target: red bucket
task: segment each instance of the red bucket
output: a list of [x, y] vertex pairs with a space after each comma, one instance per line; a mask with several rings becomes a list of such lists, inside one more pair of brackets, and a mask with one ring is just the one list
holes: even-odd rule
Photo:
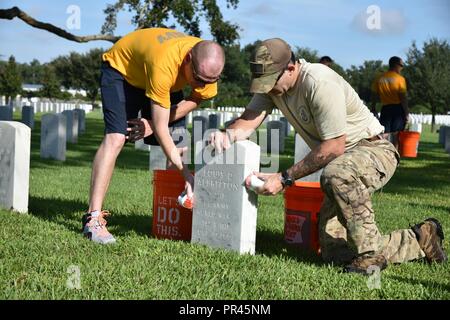
[[177, 201], [179, 195], [183, 192], [185, 185], [184, 178], [178, 170], [153, 170], [153, 221], [152, 234], [157, 238], [176, 240], [181, 240], [190, 241], [192, 229], [192, 210], [187, 209], [179, 205]]
[[318, 253], [320, 249], [318, 230], [318, 217], [324, 196], [319, 182], [302, 182], [298, 181], [292, 186], [287, 188], [285, 192], [285, 215], [284, 238], [287, 243], [293, 244], [305, 249], [314, 251]]
[[401, 157], [405, 157], [416, 158], [417, 157], [419, 141], [420, 139], [420, 134], [419, 132], [407, 131], [400, 131], [399, 134], [399, 152], [401, 156]]

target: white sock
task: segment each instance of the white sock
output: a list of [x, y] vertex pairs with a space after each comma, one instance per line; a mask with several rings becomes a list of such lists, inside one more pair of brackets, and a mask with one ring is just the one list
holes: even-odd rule
[[90, 213], [92, 217], [98, 217], [100, 213], [98, 210], [96, 210], [91, 212]]

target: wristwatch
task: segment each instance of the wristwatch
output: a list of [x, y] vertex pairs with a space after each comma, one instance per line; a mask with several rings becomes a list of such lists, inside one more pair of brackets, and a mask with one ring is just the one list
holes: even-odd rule
[[283, 186], [283, 188], [292, 186], [294, 182], [294, 179], [291, 177], [289, 175], [287, 171], [288, 170], [283, 170], [281, 174], [281, 183]]

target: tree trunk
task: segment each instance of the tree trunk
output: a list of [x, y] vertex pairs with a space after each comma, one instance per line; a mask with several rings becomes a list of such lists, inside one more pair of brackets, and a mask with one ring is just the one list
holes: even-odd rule
[[435, 124], [435, 120], [436, 108], [436, 104], [433, 104], [433, 106], [431, 106], [432, 114], [431, 132], [434, 132]]
[[97, 91], [93, 92], [88, 92], [90, 91], [86, 90], [87, 94], [87, 97], [90, 98], [91, 103], [94, 109], [96, 99], [98, 94]]

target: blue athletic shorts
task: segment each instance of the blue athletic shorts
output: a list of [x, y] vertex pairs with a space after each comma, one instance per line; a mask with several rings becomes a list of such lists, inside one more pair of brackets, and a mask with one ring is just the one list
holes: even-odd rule
[[382, 106], [380, 117], [380, 122], [385, 128], [385, 133], [396, 132], [404, 130], [406, 124], [405, 120], [405, 116], [403, 108], [401, 104], [393, 104], [387, 105]]
[[[150, 109], [151, 101], [145, 94], [145, 90], [133, 86], [126, 81], [122, 74], [110, 66], [108, 62], [103, 62], [101, 68], [101, 92], [103, 108], [105, 128], [105, 133], [118, 133], [127, 134], [128, 120], [138, 117], [138, 112], [141, 111], [141, 118], [151, 119], [151, 114]], [[183, 92], [180, 91], [171, 93], [170, 97], [172, 107], [184, 99]], [[185, 117], [169, 124], [169, 127], [185, 127]], [[151, 136], [144, 138], [144, 143], [152, 145], [159, 145], [153, 134]]]

